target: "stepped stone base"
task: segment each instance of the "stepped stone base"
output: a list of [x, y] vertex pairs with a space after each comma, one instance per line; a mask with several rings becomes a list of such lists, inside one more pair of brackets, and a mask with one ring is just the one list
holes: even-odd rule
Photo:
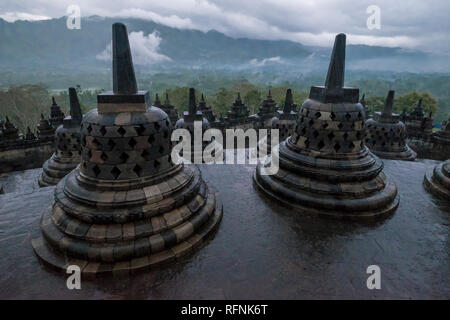
[[417, 158], [417, 153], [408, 146], [406, 146], [406, 150], [404, 151], [399, 152], [385, 151], [380, 151], [371, 149], [371, 152], [377, 156], [384, 159], [397, 160], [413, 161]]
[[425, 174], [423, 182], [426, 189], [430, 192], [440, 197], [450, 200], [450, 160], [442, 163], [434, 167], [428, 169]]
[[279, 145], [280, 158], [279, 159], [280, 167], [277, 173], [272, 175], [266, 175], [262, 174], [264, 164], [259, 164], [253, 176], [254, 186], [264, 195], [288, 207], [304, 213], [333, 218], [353, 220], [361, 220], [381, 218], [395, 211], [399, 203], [399, 198], [395, 184], [387, 180], [382, 170], [383, 162], [366, 151], [352, 159], [350, 155], [346, 155], [346, 159], [315, 159], [306, 154], [298, 153], [289, 149], [286, 145], [290, 143], [288, 139]]
[[42, 174], [38, 177], [38, 183], [40, 187], [44, 187], [56, 185], [61, 179], [78, 166], [80, 162], [80, 158], [74, 159], [55, 159], [55, 154], [53, 154], [52, 157], [43, 164], [43, 170]]
[[179, 258], [193, 250], [215, 231], [221, 220], [223, 212], [221, 203], [203, 181], [199, 170], [194, 166], [177, 166], [158, 176], [152, 178], [151, 182], [140, 179], [133, 182], [121, 183], [109, 186], [103, 185], [102, 192], [85, 186], [92, 182], [75, 170], [62, 179], [55, 189], [55, 204], [44, 209], [40, 225], [42, 235], [31, 241], [36, 254], [45, 266], [65, 273], [67, 265], [75, 264], [79, 266], [83, 275], [89, 277], [112, 274], [126, 274], [150, 268]]

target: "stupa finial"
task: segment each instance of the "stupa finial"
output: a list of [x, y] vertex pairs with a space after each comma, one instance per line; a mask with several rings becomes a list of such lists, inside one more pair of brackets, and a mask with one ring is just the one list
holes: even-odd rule
[[291, 107], [293, 104], [293, 100], [292, 91], [289, 87], [286, 92], [286, 94], [285, 98], [283, 111], [285, 112], [289, 112], [291, 111]]
[[137, 93], [137, 86], [130, 48], [126, 26], [121, 23], [114, 23], [112, 27], [112, 49], [113, 71], [113, 90], [115, 94], [132, 94]]
[[190, 88], [189, 91], [189, 113], [193, 115], [194, 114], [196, 114], [197, 109], [196, 105], [195, 90], [194, 88]]
[[385, 101], [385, 105], [384, 107], [383, 114], [387, 116], [392, 116], [394, 97], [395, 91], [393, 90], [389, 90], [388, 94]]
[[336, 36], [332, 53], [328, 71], [325, 84], [325, 87], [329, 89], [338, 89], [343, 88], [344, 84], [345, 59], [346, 39], [346, 35], [342, 33]]
[[71, 116], [72, 122], [77, 124], [81, 124], [83, 116], [82, 115], [81, 107], [78, 98], [77, 93], [75, 88], [71, 87], [70, 89], [69, 87], [70, 110], [70, 114]]
[[167, 105], [171, 104], [170, 103], [168, 92], [166, 92], [165, 95], [165, 104]]
[[52, 104], [55, 105], [56, 105], [55, 97], [53, 95], [52, 97]]

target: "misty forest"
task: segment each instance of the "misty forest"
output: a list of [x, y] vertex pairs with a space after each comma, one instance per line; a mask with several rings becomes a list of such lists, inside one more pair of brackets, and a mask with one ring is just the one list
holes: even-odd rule
[[[123, 19], [128, 28], [139, 88], [150, 90], [152, 102], [157, 93], [163, 101], [166, 93], [180, 113], [188, 109], [188, 87], [196, 87], [198, 98], [202, 93], [217, 117], [225, 115], [239, 92], [251, 113], [255, 113], [270, 89], [274, 100], [282, 106], [286, 88], [292, 88], [295, 103], [300, 106], [307, 97], [310, 85], [323, 83], [331, 48], [308, 46], [292, 41], [258, 40], [244, 38], [234, 39], [216, 31], [206, 32], [171, 28], [151, 21], [135, 19]], [[23, 133], [29, 125], [33, 130], [42, 112], [48, 118], [52, 95], [67, 115], [69, 107], [68, 87], [76, 87], [83, 112], [96, 107], [96, 97], [99, 92], [111, 89], [110, 28], [115, 19], [95, 17], [83, 18], [83, 27], [79, 30], [66, 29], [64, 18], [39, 21], [18, 21], [10, 23], [0, 19], [0, 41], [9, 45], [0, 47], [0, 118], [9, 117]], [[364, 93], [369, 112], [382, 110], [387, 90], [393, 89], [397, 92], [393, 110], [399, 114], [404, 110], [409, 111], [416, 105], [419, 98], [423, 99], [424, 112], [432, 112], [435, 127], [440, 127], [441, 123], [449, 118], [450, 110], [450, 77], [447, 60], [443, 57], [419, 51], [362, 45], [348, 45], [346, 85], [360, 88], [360, 94]]]

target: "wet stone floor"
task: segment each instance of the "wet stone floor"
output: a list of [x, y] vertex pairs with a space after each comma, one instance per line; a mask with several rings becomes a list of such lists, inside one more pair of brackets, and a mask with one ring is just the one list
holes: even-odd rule
[[[22, 185], [15, 186], [15, 192], [0, 195], [0, 299], [120, 299], [124, 298], [157, 299], [354, 299], [388, 298], [411, 299], [450, 299], [450, 203], [432, 197], [423, 189], [422, 180], [426, 168], [435, 165], [437, 161], [421, 160], [412, 163], [386, 160], [385, 173], [396, 182], [401, 198], [399, 207], [394, 215], [377, 223], [365, 224], [322, 219], [302, 215], [265, 200], [253, 189], [251, 177], [255, 167], [250, 165], [200, 165], [205, 181], [219, 192], [224, 205], [224, 217], [215, 237], [194, 253], [171, 265], [127, 278], [104, 278], [91, 281], [82, 281], [82, 290], [67, 290], [65, 276], [48, 271], [40, 265], [32, 250], [30, 239], [39, 233], [38, 223], [42, 208], [53, 200], [53, 187], [36, 189], [33, 183], [40, 173], [39, 169], [15, 173], [13, 178]], [[369, 275], [365, 272], [370, 264], [381, 267], [381, 290], [369, 290], [365, 284]]]

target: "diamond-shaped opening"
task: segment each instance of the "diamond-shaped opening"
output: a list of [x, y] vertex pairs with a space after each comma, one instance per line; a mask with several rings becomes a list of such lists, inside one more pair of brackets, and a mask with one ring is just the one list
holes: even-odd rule
[[96, 177], [100, 174], [101, 170], [100, 169], [96, 164], [92, 169]]
[[351, 149], [355, 148], [355, 146], [353, 142], [350, 142], [349, 145], [350, 150], [353, 150]]
[[338, 124], [338, 128], [341, 129], [343, 128], [343, 124], [341, 122]]
[[145, 130], [145, 128], [142, 124], [138, 126], [135, 126], [135, 129], [137, 133], [139, 136], [142, 135]]
[[116, 145], [116, 143], [111, 139], [109, 139], [107, 143], [107, 144], [112, 150]]
[[100, 157], [103, 161], [106, 161], [108, 158], [107, 154], [104, 152], [103, 151]]
[[161, 155], [164, 151], [164, 147], [161, 145], [159, 149], [159, 153], [161, 153]]
[[336, 117], [335, 113], [333, 112], [331, 112], [330, 117], [333, 121]]
[[130, 138], [129, 142], [128, 143], [131, 148], [134, 148], [135, 147], [137, 143], [135, 139], [134, 138]]
[[314, 130], [313, 134], [314, 138], [317, 138], [319, 136], [319, 132], [316, 130]]
[[159, 131], [161, 127], [159, 123], [157, 122], [155, 122], [154, 126], [156, 131]]
[[92, 131], [92, 127], [90, 124], [87, 128], [88, 133], [90, 134]]
[[331, 140], [333, 140], [335, 136], [333, 132], [331, 132], [328, 134], [328, 138]]
[[321, 149], [322, 149], [325, 145], [323, 141], [321, 139], [318, 144], [319, 151]]
[[346, 131], [343, 136], [344, 140], [347, 140], [348, 136], [348, 134]]
[[142, 168], [137, 164], [136, 164], [133, 169], [133, 171], [137, 174], [135, 175], [140, 176], [141, 172], [142, 172]]
[[309, 124], [311, 127], [314, 123], [315, 122], [311, 119], [309, 122]]
[[351, 117], [352, 116], [348, 113], [346, 113], [345, 117], [348, 121]]
[[112, 176], [113, 174], [114, 179], [117, 179], [121, 173], [121, 170], [115, 166], [114, 166], [112, 170], [111, 171]]
[[99, 141], [95, 138], [92, 140], [92, 144], [96, 146], [94, 147], [98, 147], [100, 145]]
[[70, 150], [68, 153], [69, 158], [70, 156], [71, 158], [73, 154]]
[[107, 132], [107, 131], [105, 127], [106, 126], [102, 126], [100, 129], [100, 133], [102, 134], [103, 137]]
[[124, 136], [126, 132], [126, 131], [121, 125], [117, 131], [121, 136]]
[[123, 152], [120, 156], [121, 157], [119, 157], [122, 162], [122, 163], [126, 163], [129, 158], [129, 155], [127, 153]]
[[316, 119], [320, 118], [321, 117], [321, 113], [320, 112], [316, 112], [315, 115]]
[[304, 118], [303, 115], [300, 119], [300, 122], [303, 123], [304, 122]]
[[324, 124], [322, 126], [323, 129], [326, 129], [328, 127], [328, 123], [326, 122], [324, 122]]
[[334, 149], [337, 153], [338, 151], [341, 147], [339, 143], [337, 142], [336, 144], [335, 142]]
[[148, 141], [151, 145], [155, 140], [155, 139], [154, 135], [150, 135], [148, 138]]
[[160, 166], [160, 162], [158, 160], [154, 160], [153, 166], [156, 168], [158, 168]]
[[309, 147], [310, 142], [309, 139], [306, 139], [305, 142], [304, 141], [306, 147]]
[[141, 152], [141, 157], [148, 161], [150, 156], [150, 154], [147, 150], [143, 150], [142, 154]]

